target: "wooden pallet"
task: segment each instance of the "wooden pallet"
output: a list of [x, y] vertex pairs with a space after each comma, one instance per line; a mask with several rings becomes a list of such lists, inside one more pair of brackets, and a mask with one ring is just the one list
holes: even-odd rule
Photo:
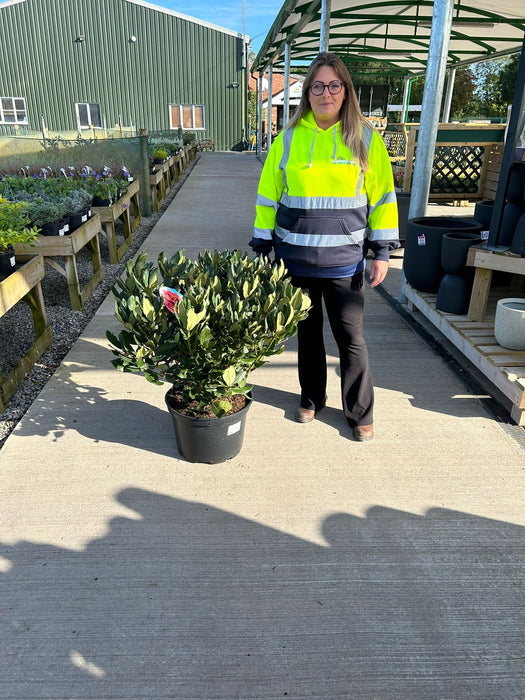
[[507, 349], [497, 344], [494, 334], [494, 320], [497, 300], [506, 295], [500, 292], [492, 292], [487, 305], [484, 321], [470, 321], [467, 315], [453, 315], [436, 310], [437, 295], [419, 292], [414, 289], [405, 281], [403, 292], [409, 302], [409, 308], [416, 307], [451, 342], [510, 400], [512, 405], [511, 412], [512, 419], [520, 426], [525, 425], [525, 351], [515, 351]]

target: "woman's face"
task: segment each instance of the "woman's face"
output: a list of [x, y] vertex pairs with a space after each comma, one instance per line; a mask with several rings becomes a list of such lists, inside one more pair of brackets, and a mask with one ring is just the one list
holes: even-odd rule
[[337, 94], [331, 94], [327, 86], [322, 94], [318, 96], [313, 94], [311, 89], [309, 89], [309, 99], [316, 123], [321, 129], [326, 129], [333, 125], [339, 120], [341, 107], [346, 94], [346, 88], [333, 68], [326, 66], [320, 66], [316, 72], [311, 84], [320, 83], [327, 85], [333, 82], [342, 83], [342, 90]]

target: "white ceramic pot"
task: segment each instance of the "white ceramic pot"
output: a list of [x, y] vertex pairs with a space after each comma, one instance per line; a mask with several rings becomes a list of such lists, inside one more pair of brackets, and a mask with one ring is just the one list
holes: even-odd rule
[[499, 345], [512, 350], [525, 350], [525, 298], [505, 298], [499, 300], [496, 307], [495, 324], [494, 330], [496, 339]]

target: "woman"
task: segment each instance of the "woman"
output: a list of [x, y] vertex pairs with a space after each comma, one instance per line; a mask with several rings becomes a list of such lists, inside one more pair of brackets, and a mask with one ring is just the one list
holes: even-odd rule
[[340, 356], [341, 384], [343, 411], [357, 441], [373, 439], [373, 413], [374, 393], [363, 329], [365, 256], [369, 250], [374, 254], [370, 270], [370, 284], [373, 288], [383, 281], [387, 273], [390, 250], [398, 248], [397, 207], [390, 161], [382, 139], [363, 118], [348, 70], [338, 56], [322, 52], [312, 63], [305, 78], [300, 105], [285, 130], [276, 139], [267, 156], [259, 184], [254, 232], [250, 244], [255, 252], [268, 255], [274, 248], [276, 258], [284, 261], [295, 285], [308, 292], [313, 304], [308, 318], [298, 325], [298, 367], [301, 396], [295, 419], [302, 423], [310, 422], [326, 403], [326, 356], [323, 338], [323, 301]]

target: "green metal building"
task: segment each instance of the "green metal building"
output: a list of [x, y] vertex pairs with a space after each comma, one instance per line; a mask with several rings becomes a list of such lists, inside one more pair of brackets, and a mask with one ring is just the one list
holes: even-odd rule
[[150, 132], [168, 132], [182, 128], [196, 133], [198, 138], [214, 139], [216, 150], [240, 149], [246, 134], [247, 104], [246, 36], [140, 0], [9, 0], [0, 4], [0, 134], [35, 134], [45, 129], [54, 135], [94, 137], [146, 129]]

